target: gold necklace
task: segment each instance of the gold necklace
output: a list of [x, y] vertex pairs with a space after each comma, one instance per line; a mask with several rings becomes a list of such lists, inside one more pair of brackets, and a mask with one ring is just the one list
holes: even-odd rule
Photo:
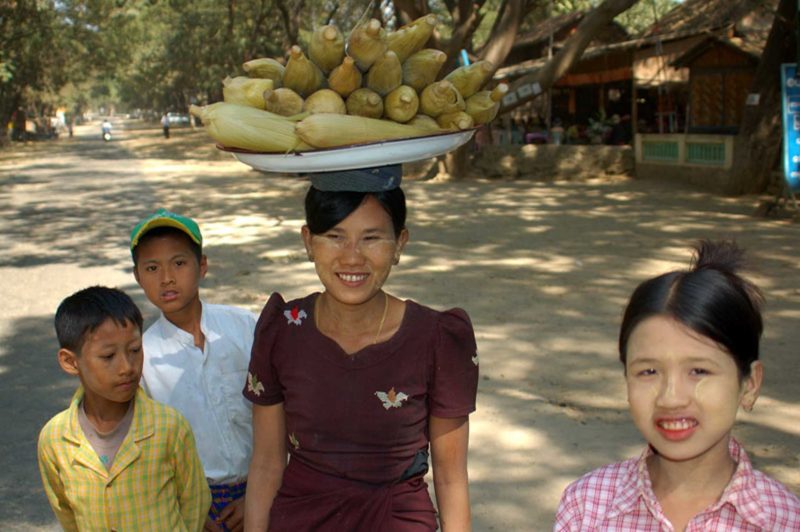
[[[386, 320], [388, 313], [389, 303], [388, 294], [384, 291], [384, 307], [382, 317], [380, 321], [378, 329], [376, 334], [372, 342], [372, 345], [377, 344]], [[320, 310], [321, 306], [321, 298], [317, 298], [315, 302], [314, 322], [318, 329], [320, 325], [320, 320], [319, 318], [321, 314]]]
[[378, 340], [382, 331], [388, 313], [389, 303], [388, 294], [384, 291], [384, 299], [385, 301], [383, 313], [379, 326], [378, 330], [372, 343], [373, 345], [378, 343]]

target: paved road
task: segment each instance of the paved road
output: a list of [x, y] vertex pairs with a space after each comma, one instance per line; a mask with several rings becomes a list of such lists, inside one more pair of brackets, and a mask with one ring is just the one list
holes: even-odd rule
[[[621, 373], [615, 354], [615, 338], [621, 307], [636, 282], [663, 269], [687, 264], [687, 245], [702, 236], [733, 236], [752, 251], [760, 269], [755, 277], [765, 288], [769, 302], [764, 350], [768, 382], [754, 414], [743, 416], [736, 433], [747, 442], [756, 463], [800, 492], [800, 402], [796, 358], [800, 337], [800, 268], [797, 224], [751, 217], [754, 199], [727, 199], [655, 183], [630, 180], [621, 182], [571, 183], [501, 182], [407, 183], [412, 241], [389, 283], [389, 291], [440, 308], [462, 306], [470, 312], [478, 335], [482, 372], [478, 411], [472, 418], [470, 469], [475, 530], [547, 530], [564, 484], [595, 466], [636, 454], [641, 443], [627, 416]], [[203, 289], [206, 299], [259, 309], [273, 289], [295, 297], [318, 288], [313, 268], [306, 260], [298, 236], [304, 183], [297, 179], [267, 177], [204, 149], [206, 139], [176, 129], [170, 142], [159, 138], [159, 130], [124, 130], [119, 123], [113, 143], [103, 144], [94, 128], [78, 130], [78, 138], [0, 151], [0, 324], [0, 405], [6, 413], [5, 434], [0, 441], [0, 530], [49, 530], [55, 524], [41, 490], [35, 463], [35, 438], [44, 421], [66, 406], [76, 383], [56, 367], [52, 314], [61, 298], [89, 284], [103, 283], [129, 290], [151, 320], [154, 314], [132, 280], [126, 235], [137, 219], [161, 205], [187, 213], [200, 220], [208, 245], [210, 272]]]

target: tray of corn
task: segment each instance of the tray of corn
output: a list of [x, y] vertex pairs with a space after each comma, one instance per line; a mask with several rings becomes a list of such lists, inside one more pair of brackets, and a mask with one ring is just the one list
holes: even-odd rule
[[217, 146], [222, 150], [231, 152], [236, 159], [256, 169], [269, 172], [292, 173], [319, 172], [343, 170], [409, 162], [438, 156], [458, 148], [469, 140], [474, 135], [475, 129], [451, 132], [406, 139], [395, 139], [352, 146], [287, 153], [257, 153]]
[[191, 106], [190, 111], [201, 119], [208, 133], [222, 149], [229, 151], [239, 160], [261, 170], [279, 172], [302, 172], [356, 168], [412, 161], [437, 156], [457, 148], [469, 140], [477, 128], [495, 118], [508, 87], [502, 83], [490, 90], [486, 86], [495, 68], [490, 62], [483, 60], [459, 67], [446, 74], [440, 71], [448, 58], [443, 51], [426, 47], [439, 20], [430, 13], [394, 31], [387, 31], [377, 19], [361, 20], [346, 38], [336, 26], [326, 25], [313, 30], [305, 51], [299, 44], [292, 46], [285, 61], [272, 58], [257, 58], [242, 64], [246, 75], [226, 78], [223, 82], [223, 101], [204, 106]]

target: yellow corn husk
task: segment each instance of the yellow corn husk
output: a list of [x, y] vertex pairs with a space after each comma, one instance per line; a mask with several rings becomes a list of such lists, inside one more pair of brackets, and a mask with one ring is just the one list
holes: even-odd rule
[[419, 99], [415, 90], [409, 86], [401, 85], [386, 96], [384, 103], [384, 112], [387, 117], [397, 122], [405, 123], [412, 119], [416, 114], [419, 107]]
[[362, 81], [362, 75], [359, 69], [356, 67], [355, 62], [351, 57], [344, 57], [343, 62], [332, 70], [328, 78], [328, 86], [345, 98], [357, 89], [361, 87]]
[[286, 66], [283, 78], [283, 86], [291, 89], [298, 93], [300, 96], [305, 97], [322, 87], [324, 79], [322, 72], [313, 62], [309, 61], [299, 46], [295, 45], [290, 50], [290, 57]]
[[442, 114], [457, 111], [461, 111], [465, 109], [465, 103], [461, 95], [451, 82], [445, 80], [429, 84], [422, 92], [420, 96], [420, 109], [422, 113], [435, 118]]
[[258, 78], [271, 79], [273, 82], [273, 88], [281, 88], [285, 68], [283, 64], [272, 58], [259, 58], [245, 62], [241, 65], [250, 78]]
[[350, 115], [360, 116], [377, 119], [383, 115], [384, 109], [383, 99], [375, 92], [367, 88], [361, 88], [352, 92], [347, 98], [346, 103], [347, 113]]
[[500, 84], [491, 91], [486, 90], [478, 92], [466, 99], [466, 113], [472, 117], [476, 125], [481, 125], [489, 122], [495, 118], [500, 107], [500, 102], [509, 89], [507, 84]]
[[366, 77], [366, 86], [382, 96], [386, 96], [390, 92], [398, 87], [402, 84], [402, 68], [399, 60], [396, 54], [391, 51], [387, 51], [383, 56], [375, 61], [369, 70]]
[[283, 116], [288, 117], [302, 112], [304, 103], [303, 98], [298, 95], [295, 91], [287, 88], [280, 88], [272, 90], [268, 90], [264, 92], [265, 110]]
[[295, 132], [295, 123], [275, 114], [245, 106], [223, 102], [219, 102], [204, 107], [190, 106], [190, 112], [201, 119], [209, 135], [218, 143], [225, 147], [243, 149], [258, 152], [284, 153], [291, 151], [306, 151], [313, 148], [299, 139]]
[[393, 32], [387, 34], [387, 43], [388, 49], [394, 51], [397, 55], [401, 62], [405, 62], [409, 57], [424, 47], [430, 38], [437, 23], [437, 17], [431, 13], [415, 20]]
[[367, 72], [375, 61], [379, 58], [383, 56], [387, 49], [386, 37], [385, 32], [378, 20], [373, 18], [363, 23], [358, 25], [352, 30], [347, 43], [347, 54], [354, 58], [359, 69], [363, 72]]
[[403, 75], [403, 84], [408, 85], [420, 92], [427, 86], [435, 81], [442, 67], [446, 61], [447, 56], [444, 52], [434, 49], [423, 49], [410, 56], [402, 65]]
[[303, 110], [312, 114], [321, 113], [347, 114], [346, 106], [344, 101], [338, 93], [330, 89], [320, 89], [306, 98]]
[[456, 111], [452, 112], [444, 113], [437, 117], [436, 121], [441, 128], [449, 130], [463, 130], [471, 128], [474, 126], [474, 120], [470, 115], [463, 111]]
[[309, 44], [308, 55], [311, 60], [321, 69], [323, 73], [328, 74], [341, 63], [344, 56], [344, 37], [336, 26], [326, 25], [320, 27], [313, 31]]
[[407, 124], [418, 128], [423, 129], [429, 130], [429, 132], [438, 132], [442, 131], [437, 121], [429, 116], [422, 114], [416, 114]]
[[233, 78], [227, 76], [223, 81], [223, 98], [225, 102], [234, 104], [245, 105], [261, 109], [265, 109], [265, 105], [263, 94], [265, 90], [269, 90], [273, 88], [273, 81], [269, 79], [250, 78], [248, 77], [241, 76]]
[[483, 87], [489, 79], [494, 69], [492, 63], [486, 60], [482, 60], [466, 66], [459, 67], [448, 74], [444, 79], [450, 81], [459, 91], [464, 98], [471, 96]]
[[319, 148], [326, 148], [385, 141], [383, 140], [410, 138], [427, 135], [429, 131], [404, 124], [400, 124], [387, 120], [374, 119], [361, 116], [329, 114], [314, 114], [297, 123], [295, 130], [297, 134], [304, 142]]

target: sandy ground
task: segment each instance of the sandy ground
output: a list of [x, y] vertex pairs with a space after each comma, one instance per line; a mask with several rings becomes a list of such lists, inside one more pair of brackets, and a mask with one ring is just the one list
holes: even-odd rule
[[[784, 220], [751, 217], [758, 198], [722, 198], [679, 187], [627, 179], [603, 180], [578, 183], [519, 181], [408, 182], [411, 242], [388, 282], [388, 291], [439, 308], [463, 306], [473, 318], [481, 356], [479, 407], [471, 419], [470, 477], [475, 530], [549, 530], [561, 491], [568, 482], [594, 467], [638, 454], [642, 443], [627, 414], [622, 375], [614, 347], [622, 305], [636, 283], [649, 275], [687, 264], [689, 244], [700, 237], [732, 236], [751, 251], [758, 269], [754, 276], [767, 293], [768, 305], [763, 353], [767, 374], [763, 395], [752, 414], [742, 415], [735, 434], [746, 443], [756, 465], [800, 492], [800, 391], [796, 359], [800, 342], [800, 272], [797, 225]], [[47, 530], [56, 528], [39, 483], [35, 454], [36, 434], [48, 418], [66, 406], [76, 383], [57, 368], [51, 317], [60, 299], [78, 289], [98, 282], [130, 291], [151, 322], [155, 313], [133, 281], [127, 244], [130, 227], [160, 205], [199, 219], [206, 238], [210, 273], [202, 289], [205, 299], [259, 310], [273, 290], [295, 298], [319, 287], [299, 241], [305, 181], [260, 174], [216, 151], [202, 133], [176, 129], [169, 142], [159, 137], [160, 130], [117, 126], [113, 143], [102, 143], [97, 125], [78, 129], [76, 138], [0, 150], [0, 402], [6, 420], [0, 446], [0, 530]]]

